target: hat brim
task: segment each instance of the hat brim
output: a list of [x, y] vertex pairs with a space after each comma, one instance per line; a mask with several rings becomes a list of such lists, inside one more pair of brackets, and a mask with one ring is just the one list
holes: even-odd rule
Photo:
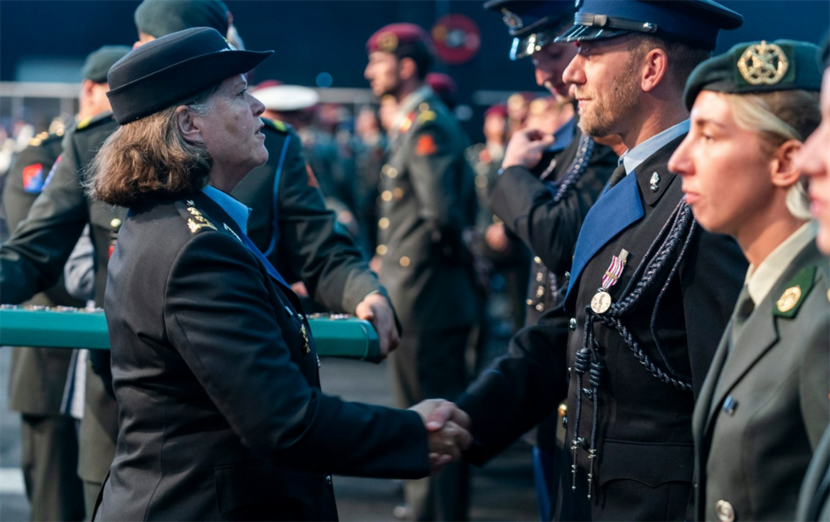
[[107, 94], [111, 102], [115, 119], [121, 125], [150, 115], [171, 106], [219, 83], [232, 76], [245, 73], [253, 69], [271, 55], [274, 51], [251, 51], [227, 50], [200, 55], [169, 66], [111, 90]]
[[560, 36], [553, 40], [557, 43], [568, 43], [586, 41], [604, 40], [623, 36], [631, 33], [631, 31], [619, 29], [612, 29], [578, 24], [573, 26]]

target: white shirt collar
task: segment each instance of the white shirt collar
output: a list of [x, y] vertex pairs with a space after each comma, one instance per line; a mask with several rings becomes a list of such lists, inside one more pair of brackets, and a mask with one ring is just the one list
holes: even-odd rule
[[813, 221], [808, 221], [770, 253], [757, 268], [750, 264], [745, 280], [749, 294], [756, 306], [763, 301], [799, 253], [810, 243], [815, 240], [817, 232], [817, 224]]

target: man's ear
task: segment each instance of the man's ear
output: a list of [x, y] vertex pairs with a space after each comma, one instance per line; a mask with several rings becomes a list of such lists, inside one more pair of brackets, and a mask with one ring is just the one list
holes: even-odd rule
[[791, 139], [782, 144], [776, 151], [770, 163], [771, 178], [773, 185], [778, 187], [787, 188], [791, 186], [799, 180], [801, 174], [794, 160], [803, 145], [801, 142]]
[[195, 113], [186, 106], [179, 106], [176, 110], [176, 118], [178, 129], [183, 139], [189, 143], [202, 143], [203, 139], [201, 131], [200, 122], [194, 117]]
[[417, 66], [415, 62], [412, 58], [408, 57], [404, 57], [399, 60], [398, 64], [399, 76], [401, 80], [408, 80], [415, 77], [417, 74]]
[[659, 85], [666, 80], [666, 76], [668, 65], [668, 55], [663, 49], [657, 48], [652, 48], [645, 56], [641, 64], [642, 70], [641, 87], [643, 91], [648, 92], [652, 91]]

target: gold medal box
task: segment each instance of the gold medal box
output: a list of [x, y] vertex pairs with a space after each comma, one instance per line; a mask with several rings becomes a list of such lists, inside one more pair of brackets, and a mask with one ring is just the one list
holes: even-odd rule
[[[38, 307], [26, 307], [2, 305], [0, 309], [0, 346], [13, 346], [63, 348], [110, 349], [106, 320], [103, 310], [99, 309], [92, 310], [61, 307], [56, 308]], [[378, 359], [380, 351], [378, 335], [370, 323], [352, 316], [319, 314], [308, 317], [318, 356], [363, 359]]]

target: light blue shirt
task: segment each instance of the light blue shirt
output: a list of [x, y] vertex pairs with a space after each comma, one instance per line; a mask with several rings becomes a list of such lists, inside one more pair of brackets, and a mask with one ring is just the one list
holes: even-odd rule
[[686, 119], [641, 143], [632, 149], [625, 152], [620, 158], [625, 167], [626, 175], [634, 171], [640, 164], [666, 145], [675, 139], [688, 132], [690, 127], [690, 120]]
[[247, 222], [252, 210], [231, 196], [212, 186], [207, 186], [203, 189], [203, 193], [215, 202], [235, 221], [244, 234], [247, 234]]

